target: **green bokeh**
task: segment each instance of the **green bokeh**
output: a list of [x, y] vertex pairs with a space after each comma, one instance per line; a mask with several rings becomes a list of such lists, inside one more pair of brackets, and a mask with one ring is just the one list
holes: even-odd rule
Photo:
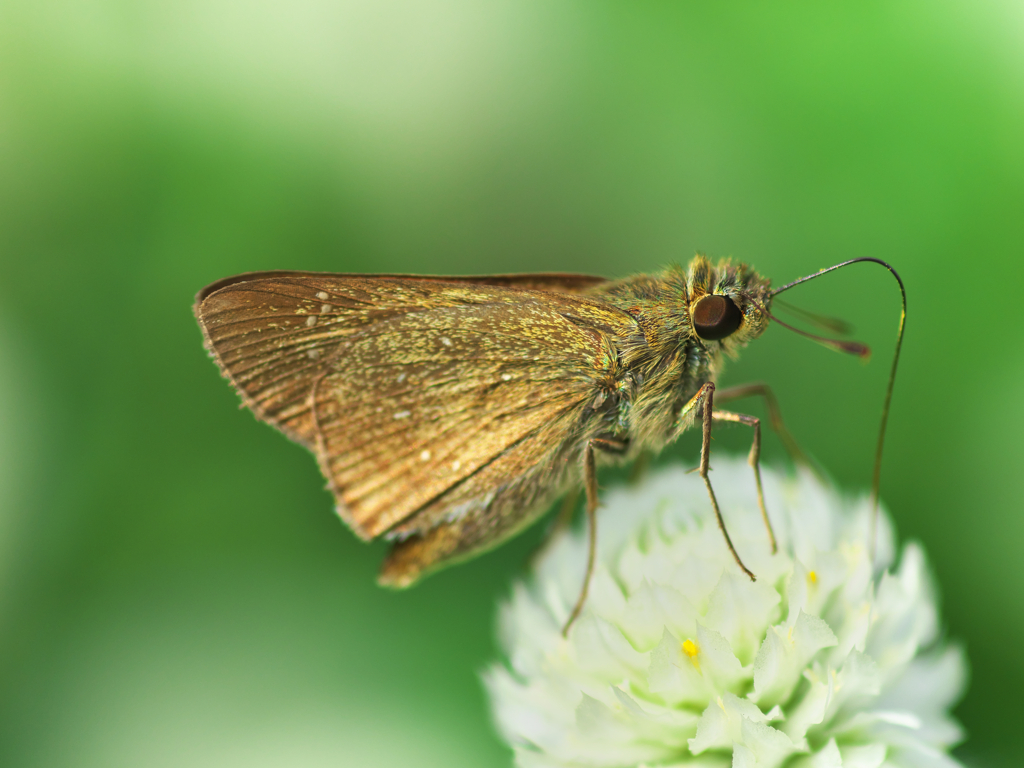
[[[910, 291], [909, 324], [887, 446], [882, 491], [903, 537], [923, 540], [940, 582], [949, 634], [966, 642], [973, 669], [971, 689], [958, 711], [972, 738], [959, 754], [976, 766], [1018, 765], [1024, 682], [1024, 576], [1018, 564], [1024, 536], [1023, 359], [1017, 293], [1024, 283], [1024, 14], [1015, 2], [689, 3], [672, 5], [512, 2], [148, 2], [8, 0], [0, 12], [0, 766], [502, 766], [510, 759], [491, 730], [476, 672], [491, 658], [493, 609], [537, 541], [538, 531], [404, 594], [381, 591], [372, 580], [384, 548], [360, 543], [337, 521], [313, 459], [243, 411], [204, 353], [190, 309], [192, 294], [213, 279], [257, 269], [447, 273], [559, 270], [624, 275], [687, 259], [696, 251], [743, 258], [779, 283], [847, 258], [874, 254], [898, 266]], [[864, 489], [898, 311], [898, 291], [883, 270], [860, 265], [790, 294], [799, 305], [849, 318], [877, 353], [867, 368], [775, 327], [728, 370], [726, 383], [762, 378], [774, 385], [793, 431], [845, 489]], [[732, 432], [719, 445], [742, 451], [745, 435]], [[677, 460], [694, 460], [694, 442], [685, 440]], [[767, 459], [784, 460], [773, 436]]]

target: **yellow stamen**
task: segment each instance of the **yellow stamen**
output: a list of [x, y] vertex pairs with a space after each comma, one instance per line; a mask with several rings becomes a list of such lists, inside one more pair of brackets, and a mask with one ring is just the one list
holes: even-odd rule
[[682, 644], [682, 651], [690, 658], [691, 662], [696, 669], [700, 672], [700, 665], [697, 657], [700, 652], [700, 648], [695, 642], [690, 639], [686, 639]]
[[815, 570], [808, 571], [807, 577], [810, 583], [817, 583], [818, 578], [817, 574]]

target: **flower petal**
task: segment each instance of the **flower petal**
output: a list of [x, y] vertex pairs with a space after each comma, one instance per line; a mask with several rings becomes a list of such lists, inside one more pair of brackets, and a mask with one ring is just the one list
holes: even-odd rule
[[739, 573], [710, 513], [702, 482], [677, 470], [652, 474], [647, 487], [614, 490], [601, 510], [599, 554], [587, 606], [566, 641], [560, 630], [575, 598], [586, 557], [586, 538], [580, 530], [553, 542], [538, 563], [535, 581], [517, 586], [500, 614], [500, 641], [508, 659], [483, 673], [498, 729], [513, 748], [520, 768], [684, 768], [883, 768], [949, 768], [959, 765], [944, 752], [963, 736], [949, 709], [963, 690], [967, 670], [961, 649], [942, 645], [933, 584], [921, 548], [909, 544], [894, 573], [883, 572], [896, 552], [886, 516], [880, 517], [878, 559], [873, 562], [867, 542], [873, 511], [867, 500], [846, 501], [805, 473], [794, 481], [765, 470], [766, 501], [776, 517], [781, 551], [768, 555], [746, 463], [715, 460], [721, 505], [728, 508], [736, 546], [760, 576], [753, 584]]

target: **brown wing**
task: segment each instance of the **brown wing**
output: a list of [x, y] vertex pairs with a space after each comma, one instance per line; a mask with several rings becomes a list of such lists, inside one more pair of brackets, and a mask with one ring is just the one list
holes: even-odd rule
[[[602, 331], [619, 331], [633, 319], [605, 305], [579, 297], [475, 283], [403, 278], [276, 273], [216, 284], [199, 295], [196, 310], [211, 350], [246, 402], [260, 416], [314, 450], [336, 496], [341, 514], [362, 537], [376, 537], [427, 506], [444, 509], [446, 496], [463, 501], [471, 486], [477, 499], [501, 482], [503, 473], [494, 471], [522, 446], [546, 435], [565, 434], [549, 427], [591, 397], [614, 362]], [[569, 277], [552, 276], [550, 285]], [[535, 285], [539, 276], [522, 276]]]
[[285, 271], [245, 273], [213, 283], [198, 293], [193, 308], [204, 334], [206, 345], [249, 408], [294, 440], [313, 448], [313, 425], [306, 400], [314, 379], [325, 370], [324, 365], [344, 336], [365, 325], [396, 314], [429, 308], [445, 302], [440, 286], [487, 286], [578, 293], [607, 281], [601, 277], [562, 273], [439, 278], [398, 275], [357, 275]]
[[229, 277], [213, 283], [201, 290], [196, 297], [196, 308], [212, 294], [222, 289], [242, 283], [268, 280], [331, 281], [351, 279], [362, 279], [399, 280], [411, 282], [431, 282], [484, 285], [511, 288], [521, 290], [536, 290], [578, 294], [608, 282], [606, 277], [575, 273], [531, 273], [472, 276], [438, 276], [403, 274], [380, 274], [313, 272], [280, 270], [245, 273]]

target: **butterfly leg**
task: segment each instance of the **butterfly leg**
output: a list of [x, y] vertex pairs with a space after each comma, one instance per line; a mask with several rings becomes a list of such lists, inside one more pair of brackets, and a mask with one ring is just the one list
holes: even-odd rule
[[[576, 485], [566, 495], [555, 519], [545, 534], [541, 544], [531, 557], [531, 561], [535, 560], [555, 538], [571, 524], [579, 496], [579, 489]], [[592, 438], [590, 442], [594, 447], [610, 454], [623, 455], [629, 451], [629, 440], [607, 433]], [[640, 454], [642, 458], [647, 454]]]
[[715, 385], [708, 381], [681, 410], [678, 421], [677, 433], [684, 431], [699, 413], [702, 421], [702, 442], [700, 464], [698, 472], [705, 484], [717, 522], [729, 550], [740, 568], [752, 581], [756, 580], [755, 576], [743, 563], [730, 538], [709, 477], [711, 432], [713, 420], [713, 408]]
[[588, 528], [588, 554], [586, 570], [580, 594], [568, 620], [562, 630], [563, 637], [567, 637], [569, 630], [579, 615], [586, 600], [590, 581], [593, 572], [596, 553], [596, 511], [598, 504], [598, 491], [594, 450], [594, 441], [589, 441], [584, 450], [583, 463], [584, 485], [586, 497], [586, 509]]
[[758, 503], [762, 517], [768, 532], [772, 553], [777, 552], [777, 543], [766, 508], [759, 462], [761, 443], [761, 436], [760, 419], [753, 416], [726, 411], [716, 410], [711, 414], [714, 421], [741, 423], [753, 428], [753, 440], [748, 458], [748, 462], [752, 468], [755, 477]]
[[735, 386], [719, 390], [716, 395], [716, 400], [721, 404], [750, 397], [759, 397], [763, 399], [771, 427], [779, 436], [786, 450], [797, 464], [805, 466], [820, 475], [819, 471], [800, 447], [784, 423], [778, 402], [771, 388], [763, 382], [755, 382], [748, 384]]

